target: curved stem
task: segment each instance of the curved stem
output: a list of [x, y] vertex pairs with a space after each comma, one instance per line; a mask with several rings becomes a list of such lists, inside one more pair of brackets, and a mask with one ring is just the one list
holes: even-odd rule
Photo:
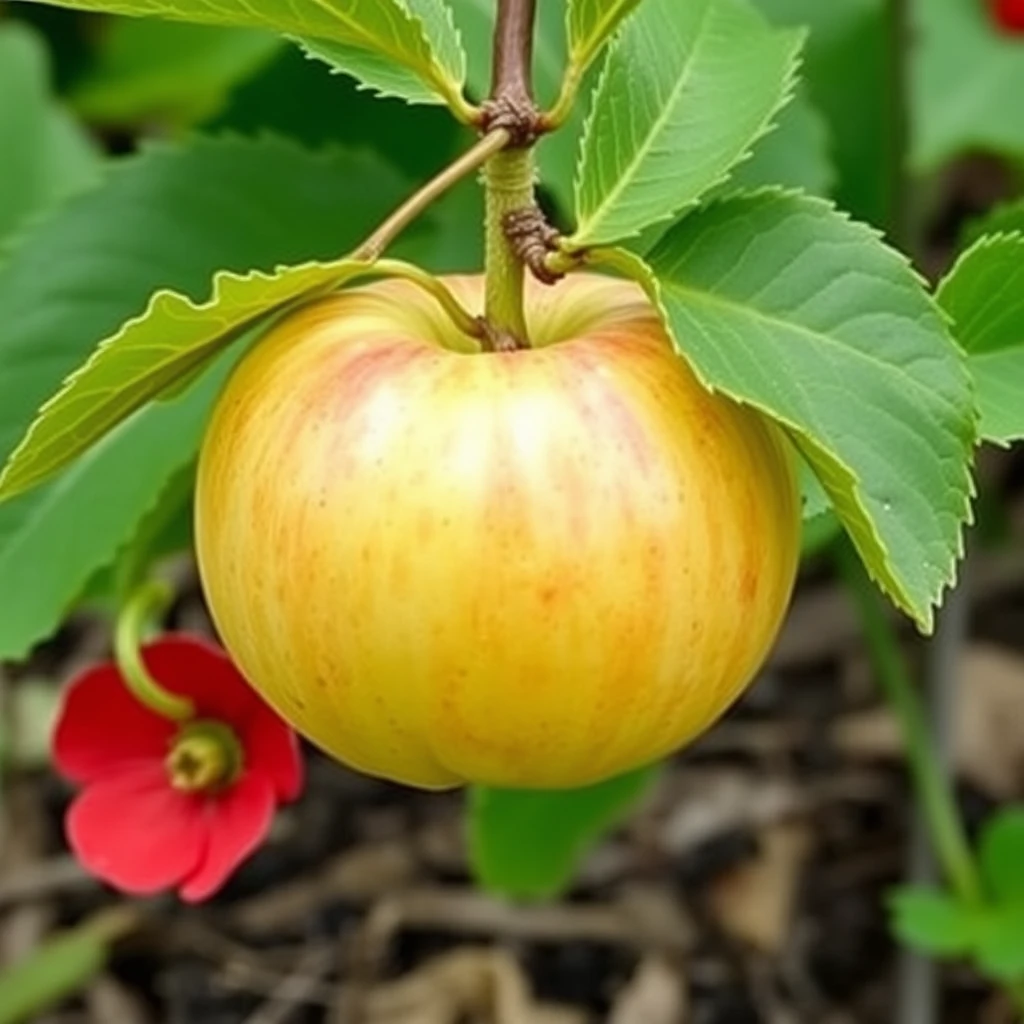
[[509, 132], [499, 128], [482, 137], [478, 142], [409, 198], [384, 221], [372, 234], [351, 253], [351, 259], [370, 262], [376, 261], [396, 237], [445, 192], [469, 174], [483, 166], [487, 160], [504, 148], [509, 142]]
[[839, 566], [859, 609], [870, 656], [887, 701], [899, 720], [912, 776], [938, 857], [945, 875], [962, 901], [978, 904], [983, 900], [983, 889], [977, 866], [960, 817], [954, 797], [935, 750], [921, 702], [909, 675], [895, 632], [883, 609], [876, 589], [865, 573], [856, 554], [846, 541], [837, 546]]
[[452, 292], [440, 279], [417, 266], [403, 261], [391, 259], [381, 259], [368, 268], [369, 272], [408, 280], [430, 294], [441, 306], [457, 328], [464, 334], [472, 338], [481, 339], [485, 336], [484, 326], [481, 320], [464, 308]]
[[191, 701], [167, 691], [150, 675], [144, 664], [140, 651], [142, 631], [147, 624], [162, 613], [169, 605], [173, 595], [170, 587], [159, 581], [150, 581], [135, 591], [120, 613], [115, 630], [115, 651], [117, 664], [129, 690], [141, 703], [163, 717], [179, 722], [188, 721], [194, 714], [194, 707]]

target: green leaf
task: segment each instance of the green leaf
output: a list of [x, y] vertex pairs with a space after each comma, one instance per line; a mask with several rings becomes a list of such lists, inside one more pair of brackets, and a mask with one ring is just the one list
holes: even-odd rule
[[928, 889], [907, 887], [895, 891], [890, 898], [893, 931], [902, 942], [928, 954], [940, 956], [962, 956], [973, 950], [980, 930], [978, 914], [959, 903], [947, 893]]
[[[313, 49], [327, 46], [338, 69], [359, 78], [366, 86], [416, 102], [458, 102], [464, 77], [461, 49], [449, 21], [447, 33], [444, 27], [447, 17], [440, 0], [417, 3], [415, 17], [404, 0], [333, 0], [329, 3], [292, 3], [287, 0], [41, 0], [74, 9], [214, 25], [267, 29], [286, 35], [299, 37]], [[439, 45], [435, 51], [428, 31]]]
[[355, 77], [380, 96], [401, 98], [411, 103], [433, 104], [442, 101], [457, 105], [466, 76], [466, 57], [453, 21], [451, 9], [444, 0], [391, 0], [396, 9], [401, 6], [421, 29], [440, 72], [432, 76], [397, 64], [393, 56], [386, 51], [361, 48], [339, 40], [303, 38], [300, 42], [308, 54], [327, 63], [335, 70]]
[[984, 919], [981, 923], [974, 962], [982, 972], [998, 982], [1020, 982], [1024, 977], [1024, 900], [1007, 905], [994, 907], [986, 911]]
[[970, 463], [975, 437], [973, 400], [962, 354], [947, 334], [945, 322], [902, 256], [881, 243], [872, 229], [848, 221], [823, 200], [768, 190], [718, 201], [688, 218], [666, 235], [650, 255], [667, 321], [678, 347], [707, 385], [758, 409], [782, 423], [818, 477], [873, 577], [926, 632], [932, 628], [932, 607], [953, 577], [972, 494]]
[[97, 445], [32, 502], [16, 529], [6, 536], [0, 549], [0, 576], [4, 581], [3, 613], [0, 617], [0, 659], [23, 657], [31, 643], [52, 631], [86, 585], [96, 568], [113, 560], [142, 517], [153, 508], [169, 477], [193, 460], [210, 410], [234, 359], [203, 378], [196, 387], [173, 402], [147, 408]]
[[984, 236], [961, 256], [938, 290], [938, 300], [953, 322], [955, 336], [968, 355], [968, 364], [974, 379], [981, 412], [980, 433], [984, 439], [1004, 444], [1024, 437], [1024, 234]]
[[78, 79], [69, 99], [82, 116], [92, 121], [108, 124], [132, 124], [155, 118], [176, 125], [187, 125], [214, 115], [226, 101], [230, 89], [269, 62], [283, 45], [278, 36], [258, 29], [228, 28], [147, 19], [115, 18], [106, 27], [95, 57], [84, 75]]
[[997, 902], [1024, 901], [1024, 806], [1002, 809], [986, 825], [981, 836], [979, 846], [979, 856], [982, 873], [991, 895]]
[[725, 186], [727, 190], [752, 189], [769, 185], [779, 185], [821, 196], [828, 196], [837, 178], [831, 157], [831, 140], [827, 123], [808, 98], [804, 89], [800, 89], [778, 116], [776, 127], [756, 143], [750, 158], [735, 168]]
[[17, 231], [37, 212], [95, 184], [99, 180], [101, 161], [98, 153], [64, 111], [52, 100], [49, 90], [49, 70], [45, 47], [34, 31], [27, 26], [13, 22], [0, 25], [0, 151], [3, 155], [0, 194], [0, 239]]
[[838, 205], [858, 218], [880, 226], [890, 223], [892, 202], [891, 148], [898, 143], [898, 129], [891, 98], [896, 92], [889, 43], [889, 0], [757, 0], [758, 5], [773, 25], [806, 28], [810, 31], [801, 69], [802, 87], [828, 123], [831, 139], [831, 158], [838, 176], [832, 193]]
[[609, 51], [582, 142], [576, 189], [577, 230], [568, 242], [575, 248], [605, 244], [632, 237], [649, 225], [669, 220], [722, 180], [764, 131], [790, 94], [802, 33], [772, 30], [744, 0], [697, 0], [681, 5], [675, 0], [645, 0]]
[[1001, 204], [993, 209], [980, 221], [977, 231], [978, 236], [986, 234], [1008, 234], [1016, 232], [1024, 233], [1024, 201], [1018, 201]]
[[0, 474], [0, 502], [28, 490], [72, 461], [144, 404], [161, 395], [182, 378], [192, 376], [241, 334], [284, 305], [334, 289], [367, 268], [365, 263], [344, 259], [328, 263], [313, 263], [278, 269], [271, 275], [255, 272], [242, 276], [222, 271], [214, 279], [211, 298], [200, 304], [170, 290], [156, 293], [143, 314], [123, 325], [117, 333], [105, 341], [44, 406]]
[[[101, 187], [70, 202], [38, 225], [0, 268], [0, 366], [0, 457], [5, 457], [30, 424], [36, 410], [103, 339], [144, 308], [155, 291], [170, 289], [193, 299], [209, 294], [211, 280], [218, 270], [240, 273], [324, 259], [357, 243], [399, 202], [408, 187], [388, 166], [369, 156], [335, 152], [313, 155], [293, 145], [267, 138], [259, 141], [198, 139], [185, 148], [158, 147], [118, 165]], [[104, 501], [92, 509], [73, 509], [73, 515], [47, 518], [45, 533], [31, 528], [63, 481], [0, 506], [0, 562], [23, 558], [15, 551], [27, 529], [50, 565], [63, 566], [65, 551], [77, 553], [58, 592], [49, 579], [28, 572], [33, 560], [25, 555], [23, 583], [0, 586], [0, 624], [5, 625], [1, 656], [17, 657], [56, 627], [77, 587], [111, 560], [163, 488], [166, 480], [153, 478], [149, 493], [131, 492], [131, 502]], [[129, 479], [147, 460], [143, 450], [128, 447], [119, 471]], [[47, 611], [34, 616], [35, 628], [14, 629], [20, 605], [31, 601]], [[149, 422], [149, 410], [122, 426], [99, 450], [105, 451], [117, 439]], [[71, 473], [88, 473], [94, 455], [90, 453]], [[185, 445], [179, 465], [195, 454], [192, 443]], [[194, 406], [197, 423], [205, 410]]]
[[915, 6], [917, 46], [913, 50], [911, 89], [913, 119], [912, 158], [915, 169], [922, 172], [938, 168], [954, 156], [979, 149], [1015, 156], [1024, 155], [1024, 119], [1020, 117], [1019, 98], [1024, 92], [1024, 48], [1017, 37], [999, 33], [986, 3], [942, 0], [922, 0]]
[[623, 21], [639, 4], [641, 0], [568, 0], [567, 19], [570, 59], [580, 73], [587, 68], [599, 53], [602, 48], [618, 29]]
[[[27, 1021], [38, 1020], [40, 1015], [76, 993], [102, 971], [106, 965], [112, 943], [122, 929], [116, 925], [110, 927], [102, 918], [96, 918], [51, 939], [0, 974], [0, 1024], [23, 1024]], [[107, 919], [112, 921], [119, 911], [110, 911]]]
[[568, 886], [579, 860], [589, 846], [625, 816], [651, 786], [658, 770], [656, 764], [583, 789], [564, 791], [544, 791], [501, 789], [480, 786], [472, 788], [469, 812], [470, 848], [475, 875], [485, 887], [499, 894], [521, 898], [547, 898]]
[[445, 108], [414, 106], [395, 100], [382, 100], [360, 88], [354, 79], [335, 74], [321, 61], [308, 59], [298, 47], [284, 46], [269, 66], [234, 90], [225, 108], [212, 120], [201, 127], [211, 134], [282, 135], [313, 148], [341, 145], [354, 150], [366, 147], [398, 166], [415, 182], [426, 180], [474, 141]]

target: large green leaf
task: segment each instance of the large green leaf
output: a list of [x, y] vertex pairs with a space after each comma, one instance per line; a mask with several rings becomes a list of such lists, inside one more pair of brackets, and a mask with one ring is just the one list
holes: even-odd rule
[[331, 290], [365, 269], [367, 264], [341, 258], [331, 263], [310, 263], [275, 270], [272, 274], [253, 272], [243, 275], [221, 272], [214, 278], [211, 297], [200, 304], [171, 290], [160, 291], [152, 297], [145, 311], [103, 342], [42, 409], [0, 474], [0, 502], [30, 489], [80, 455], [140, 407], [196, 373], [242, 333], [285, 304]]
[[593, 61], [607, 41], [617, 30], [623, 21], [637, 6], [642, 0], [568, 0], [567, 11], [568, 37], [571, 60], [577, 69], [585, 69]]
[[645, 0], [609, 51], [582, 142], [576, 193], [577, 228], [569, 243], [579, 248], [631, 238], [649, 225], [670, 220], [724, 178], [730, 168], [746, 154], [790, 94], [802, 33], [772, 29], [745, 0], [693, 0], [681, 6], [676, 0]]
[[284, 44], [275, 34], [256, 29], [219, 27], [149, 19], [115, 18], [106, 26], [94, 60], [76, 83], [70, 98], [76, 109], [89, 120], [107, 124], [131, 124], [153, 119], [174, 125], [186, 125], [214, 115], [223, 105], [231, 88], [269, 62]]
[[134, 532], [139, 521], [155, 506], [169, 477], [193, 460], [212, 403], [223, 381], [230, 362], [205, 375], [198, 385], [176, 400], [146, 409], [101, 442], [29, 504], [0, 546], [0, 578], [4, 583], [0, 599], [0, 659], [24, 656], [30, 644], [50, 633], [99, 567], [112, 561]]
[[500, 894], [522, 898], [550, 897], [568, 885], [582, 855], [603, 833], [619, 822], [648, 790], [656, 774], [657, 766], [647, 767], [586, 788], [563, 791], [514, 790], [475, 786], [471, 794], [469, 825], [471, 855], [476, 876], [484, 886]]
[[311, 46], [330, 49], [330, 59], [339, 69], [358, 78], [369, 87], [417, 102], [458, 102], [464, 77], [462, 53], [441, 0], [417, 0], [415, 16], [405, 0], [328, 0], [324, 2], [293, 3], [288, 0], [40, 0], [75, 9], [214, 25], [267, 29], [309, 41]]
[[917, 44], [912, 65], [913, 137], [912, 154], [914, 166], [924, 172], [938, 167], [953, 156], [972, 150], [983, 149], [1020, 156], [1024, 153], [1024, 120], [1020, 112], [1020, 97], [1024, 92], [1024, 47], [1019, 38], [998, 33], [986, 3], [957, 0], [918, 0], [915, 6]]
[[889, 0], [757, 0], [757, 4], [774, 25], [796, 27], [803, 26], [810, 30], [801, 70], [802, 83], [811, 101], [827, 120], [831, 138], [831, 158], [839, 174], [833, 192], [838, 205], [858, 218], [883, 227], [891, 221], [894, 147], [898, 144], [898, 131], [891, 97], [896, 94], [889, 45]]
[[831, 156], [831, 139], [827, 123], [808, 98], [802, 88], [778, 116], [776, 127], [756, 143], [750, 159], [736, 167], [723, 187], [723, 191], [733, 191], [739, 188], [749, 189], [769, 185], [776, 185], [803, 190], [812, 194], [827, 196], [835, 184], [836, 176]]
[[13, 23], [0, 24], [0, 208], [0, 239], [14, 232], [40, 210], [95, 183], [100, 176], [100, 155], [64, 111], [52, 100], [49, 91], [49, 70], [44, 44], [29, 26]]
[[[101, 187], [70, 202], [36, 228], [0, 267], [0, 366], [0, 457], [5, 457], [30, 424], [36, 410], [101, 341], [142, 310], [155, 292], [167, 288], [198, 301], [208, 295], [214, 274], [222, 269], [238, 273], [328, 259], [357, 243], [405, 195], [406, 185], [388, 166], [370, 157], [337, 152], [314, 155], [285, 142], [199, 139], [185, 148], [158, 147], [119, 166]], [[121, 542], [155, 499], [163, 482], [154, 480], [154, 489], [131, 505], [103, 505], [64, 520], [50, 519], [51, 529], [37, 542], [55, 552], [77, 550], [81, 561], [67, 572], [83, 582], [111, 558], [111, 538], [98, 527], [116, 513], [126, 525]], [[31, 520], [47, 505], [52, 486], [0, 506], [0, 559], [7, 559]], [[49, 616], [39, 616], [37, 629], [7, 636], [3, 651], [12, 657], [56, 627], [66, 607], [66, 589], [47, 595], [45, 577], [37, 580]], [[17, 603], [30, 600], [26, 588], [38, 585], [29, 578], [24, 587], [8, 587], [6, 580], [0, 590], [0, 622], [13, 622]], [[180, 465], [194, 454], [194, 446], [186, 443]], [[121, 471], [130, 476], [138, 468], [126, 460]], [[134, 419], [115, 435], [133, 429]]]
[[970, 369], [975, 381], [981, 413], [980, 433], [987, 440], [1005, 444], [1024, 437], [1024, 233], [985, 236], [963, 254], [938, 289], [939, 302], [952, 319], [957, 340], [967, 352]]
[[902, 256], [884, 246], [872, 230], [843, 218], [825, 201], [769, 190], [718, 201], [686, 219], [662, 239], [649, 256], [669, 326], [678, 347], [709, 386], [757, 408], [783, 424], [816, 473], [874, 578], [926, 631], [932, 628], [933, 606], [953, 577], [972, 494], [970, 463], [975, 440], [974, 405], [963, 356], [949, 336], [943, 318]]
[[441, 107], [414, 107], [397, 100], [381, 100], [359, 86], [354, 79], [333, 73], [325, 63], [307, 58], [298, 47], [284, 46], [269, 66], [233, 90], [224, 109], [202, 128], [208, 132], [259, 135], [268, 133], [283, 135], [314, 148], [341, 144], [352, 149], [369, 148], [400, 167], [415, 182], [424, 181], [474, 142], [471, 136]]

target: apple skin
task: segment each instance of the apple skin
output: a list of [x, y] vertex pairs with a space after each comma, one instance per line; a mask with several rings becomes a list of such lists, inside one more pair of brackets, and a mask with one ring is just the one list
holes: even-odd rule
[[[387, 280], [317, 301], [277, 323], [237, 368], [217, 404], [200, 455], [196, 504], [197, 549], [206, 598], [223, 641], [253, 685], [296, 729], [342, 762], [370, 774], [429, 789], [474, 782], [506, 787], [569, 788], [590, 784], [665, 756], [708, 727], [739, 696], [767, 655], [788, 606], [798, 561], [801, 513], [792, 454], [781, 432], [755, 412], [705, 390], [678, 356], [640, 288], [618, 280], [580, 274], [552, 288], [531, 287], [527, 299], [533, 349], [485, 354], [456, 332], [432, 298], [408, 283]], [[482, 307], [483, 278], [449, 278], [448, 285], [473, 311]]]

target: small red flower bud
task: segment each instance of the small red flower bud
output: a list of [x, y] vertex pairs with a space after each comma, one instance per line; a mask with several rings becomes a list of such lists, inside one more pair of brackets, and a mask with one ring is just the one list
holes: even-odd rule
[[991, 9], [998, 26], [1005, 32], [1011, 34], [1024, 34], [1024, 0], [990, 0]]
[[186, 636], [168, 636], [142, 649], [145, 668], [164, 689], [192, 700], [197, 717], [183, 726], [141, 705], [128, 690], [116, 664], [108, 663], [91, 668], [70, 683], [57, 723], [54, 742], [55, 763], [61, 773], [84, 788], [70, 806], [65, 828], [73, 851], [88, 871], [127, 893], [146, 895], [177, 886], [183, 899], [194, 903], [210, 897], [265, 838], [278, 803], [294, 800], [301, 791], [303, 772], [295, 733], [257, 696], [222, 650]]

